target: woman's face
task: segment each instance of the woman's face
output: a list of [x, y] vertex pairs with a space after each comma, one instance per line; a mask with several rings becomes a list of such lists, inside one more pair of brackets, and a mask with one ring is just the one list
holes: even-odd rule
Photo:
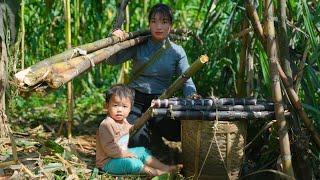
[[162, 41], [168, 37], [170, 33], [171, 28], [171, 24], [170, 20], [166, 17], [161, 15], [162, 14], [156, 13], [150, 20], [149, 25], [152, 37], [152, 40], [157, 42]]

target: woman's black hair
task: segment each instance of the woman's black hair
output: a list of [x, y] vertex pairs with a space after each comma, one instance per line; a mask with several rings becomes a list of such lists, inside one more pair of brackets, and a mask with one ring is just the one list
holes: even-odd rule
[[133, 89], [132, 89], [126, 85], [122, 84], [118, 84], [111, 86], [107, 92], [106, 93], [106, 103], [108, 103], [113, 95], [117, 96], [121, 99], [122, 98], [129, 98], [130, 102], [131, 102], [131, 106], [133, 106], [135, 93]]
[[150, 23], [150, 21], [155, 15], [159, 13], [162, 17], [168, 18], [168, 19], [170, 22], [171, 25], [173, 22], [173, 12], [171, 8], [167, 5], [161, 3], [157, 3], [159, 4], [154, 5], [151, 9], [149, 13], [148, 19], [149, 21]]

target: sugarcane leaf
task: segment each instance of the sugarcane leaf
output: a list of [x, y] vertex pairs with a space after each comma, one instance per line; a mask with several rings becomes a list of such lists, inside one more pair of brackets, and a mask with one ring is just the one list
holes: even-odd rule
[[64, 148], [62, 146], [51, 140], [47, 140], [45, 143], [45, 147], [46, 146], [51, 149], [56, 153], [62, 154], [64, 152]]
[[[310, 75], [310, 79], [315, 88], [316, 89], [320, 89], [320, 79], [319, 72], [314, 71], [316, 70], [310, 67], [307, 67], [308, 73]], [[316, 74], [318, 73], [318, 77]]]
[[304, 24], [307, 30], [309, 37], [311, 41], [311, 44], [313, 48], [317, 47], [317, 41], [316, 39], [317, 37], [313, 27], [312, 22], [313, 16], [310, 14], [308, 5], [307, 4], [306, 0], [302, 0], [303, 14], [303, 16]]
[[173, 176], [169, 173], [164, 173], [166, 174], [161, 174], [163, 175], [153, 177], [151, 180], [173, 180]]
[[271, 86], [269, 70], [269, 65], [268, 60], [264, 52], [263, 51], [259, 51], [257, 52], [258, 54], [258, 59], [260, 63], [261, 73], [262, 71], [262, 77], [263, 77], [262, 81], [267, 90], [269, 97], [271, 94], [270, 86], [271, 88]]
[[50, 163], [46, 165], [43, 167], [43, 172], [47, 173], [56, 171], [60, 170], [64, 170], [64, 168], [63, 164], [59, 163]]
[[45, 0], [45, 7], [46, 11], [45, 12], [48, 16], [49, 13], [52, 9], [53, 5], [55, 1], [53, 0]]
[[320, 44], [318, 44], [314, 49], [314, 50], [310, 57], [308, 62], [311, 66], [315, 63], [318, 62], [318, 66], [320, 64], [320, 60], [319, 62], [320, 56]]
[[320, 115], [320, 111], [319, 107], [317, 108], [313, 106], [308, 104], [302, 103], [303, 108], [304, 108], [311, 111], [316, 114], [319, 115]]

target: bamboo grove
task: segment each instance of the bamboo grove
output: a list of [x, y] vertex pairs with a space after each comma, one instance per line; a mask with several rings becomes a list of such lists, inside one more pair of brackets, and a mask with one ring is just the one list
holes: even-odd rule
[[[197, 0], [193, 1], [181, 0], [174, 1], [162, 0], [161, 2], [169, 4], [174, 10], [174, 29], [187, 29], [192, 32], [194, 36], [178, 41], [186, 50], [190, 64], [202, 54], [206, 54], [211, 61], [193, 76], [199, 93], [204, 97], [251, 97], [273, 101], [277, 123], [268, 124], [268, 129], [272, 127], [271, 141], [277, 141], [269, 144], [273, 156], [260, 158], [262, 164], [267, 164], [276, 158], [275, 154], [290, 158], [282, 158], [283, 172], [290, 176], [303, 177], [320, 176], [313, 168], [319, 167], [320, 159], [320, 59], [320, 5], [319, 0], [284, 0], [276, 1], [232, 0], [228, 1], [216, 0]], [[79, 49], [89, 49], [96, 46], [80, 46], [93, 42], [101, 41], [109, 36], [112, 28], [119, 25], [114, 24], [118, 5], [123, 1], [111, 0], [70, 0], [58, 1], [48, 0], [44, 1], [22, 0], [16, 2], [21, 6], [7, 5], [14, 1], [1, 0], [0, 28], [1, 42], [0, 81], [1, 119], [27, 119], [34, 122], [44, 119], [60, 123], [69, 119], [69, 128], [71, 128], [71, 119], [77, 120], [94, 118], [92, 114], [98, 114], [102, 112], [103, 102], [103, 94], [110, 85], [119, 82], [124, 82], [130, 70], [130, 64], [119, 66], [109, 66], [103, 63], [94, 67], [89, 71], [76, 78], [67, 86], [56, 85], [59, 89], [48, 94], [44, 97], [33, 94], [27, 99], [20, 97], [17, 89], [14, 85], [14, 74], [41, 61], [50, 57], [54, 57], [72, 47], [80, 47]], [[149, 7], [161, 1], [153, 0], [130, 0], [124, 15], [125, 21], [123, 27], [128, 31], [134, 32], [147, 28], [147, 14]], [[249, 122], [248, 131], [248, 143], [264, 127], [264, 122]], [[19, 25], [14, 28], [9, 25], [11, 20], [9, 14], [16, 12], [16, 21]], [[68, 95], [69, 104], [76, 106], [70, 108], [68, 114], [64, 113], [68, 108], [66, 100]], [[68, 50], [73, 56], [77, 56], [80, 51]], [[297, 168], [295, 162], [300, 159], [303, 167]], [[0, 123], [2, 137], [5, 127]], [[285, 113], [284, 108], [290, 109], [290, 115]], [[304, 139], [308, 139], [306, 144], [300, 145]], [[176, 96], [182, 94], [177, 91]], [[310, 157], [316, 157], [313, 161]]]

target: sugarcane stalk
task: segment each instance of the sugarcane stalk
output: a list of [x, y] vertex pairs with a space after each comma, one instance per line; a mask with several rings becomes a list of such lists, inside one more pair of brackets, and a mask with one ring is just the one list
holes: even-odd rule
[[253, 90], [254, 86], [253, 88], [254, 71], [254, 61], [253, 57], [251, 53], [251, 51], [249, 51], [248, 54], [248, 60], [246, 68], [247, 73], [246, 86], [246, 91], [247, 97], [252, 97], [253, 95]]
[[[149, 37], [146, 36], [142, 36], [144, 37], [140, 37], [119, 43], [115, 45], [96, 51], [86, 56], [81, 56], [73, 59], [68, 62], [62, 62], [66, 65], [71, 63], [71, 68], [61, 73], [55, 73], [53, 72], [48, 74], [46, 81], [51, 88], [55, 89], [66, 83], [72, 79], [76, 77], [87, 70], [91, 67], [102, 62], [106, 59], [107, 59], [112, 55], [123, 49], [136, 45], [143, 42]], [[65, 65], [61, 65], [62, 67]]]
[[127, 5], [128, 4], [130, 0], [117, 0], [119, 1], [117, 2], [121, 1], [120, 2], [117, 7], [117, 12], [116, 19], [114, 24], [113, 29], [117, 29], [121, 28], [122, 25], [125, 19], [125, 12]]
[[[51, 65], [60, 62], [66, 61], [78, 56], [82, 54], [83, 55], [93, 52], [117, 43], [120, 42], [120, 38], [119, 38], [115, 36], [113, 36], [83, 45], [78, 46], [72, 49], [69, 49], [61, 53], [43, 60], [15, 74], [15, 78], [17, 79], [19, 83], [27, 84], [28, 86], [32, 86], [36, 84], [37, 84], [37, 79], [34, 79], [32, 75], [28, 77], [29, 74], [37, 74], [39, 73], [36, 71], [44, 72], [46, 71], [41, 69], [43, 68], [47, 69], [46, 68]], [[134, 38], [136, 37], [145, 35], [150, 34], [150, 30], [143, 30], [141, 31], [140, 31], [125, 33], [125, 40]], [[37, 76], [42, 77], [43, 75], [44, 74], [40, 74]]]
[[167, 107], [153, 107], [156, 108], [170, 108], [171, 110], [178, 111], [192, 110], [203, 111], [210, 111], [214, 110], [223, 111], [274, 111], [274, 105], [272, 104], [268, 104], [262, 105], [258, 104], [256, 105], [222, 105], [224, 106], [216, 105], [209, 106], [195, 105], [175, 105], [173, 106], [171, 105]]
[[291, 85], [283, 70], [281, 66], [278, 62], [277, 66], [279, 73], [280, 76], [285, 87], [291, 102], [293, 106], [298, 113], [300, 117], [303, 121], [306, 127], [310, 132], [319, 150], [320, 148], [320, 138], [319, 134], [316, 129], [314, 125], [306, 113], [303, 108], [300, 100], [299, 97], [293, 88], [292, 83]]
[[[130, 65], [130, 61], [125, 61], [127, 62], [122, 63], [122, 67], [120, 71], [120, 75], [118, 77], [117, 82], [119, 83], [128, 84], [128, 83], [130, 79], [129, 70]], [[126, 22], [125, 25], [125, 29], [128, 33], [130, 30], [130, 21], [129, 10], [129, 6], [123, 8], [125, 8], [125, 18]], [[124, 18], [123, 20], [122, 18], [121, 24], [119, 26], [115, 28], [120, 28], [123, 23]], [[122, 0], [122, 2], [121, 4], [125, 3], [127, 4], [129, 2], [123, 2], [127, 0]], [[121, 10], [124, 11], [124, 9]], [[122, 13], [123, 15], [123, 12]]]
[[[66, 124], [67, 124], [67, 137], [70, 139], [72, 135], [72, 126], [73, 118], [74, 104], [73, 89], [73, 85], [71, 80], [67, 85], [67, 114], [68, 120]], [[67, 49], [71, 49], [72, 48], [71, 41], [71, 15], [70, 4], [70, 0], [64, 0], [64, 6], [65, 24], [65, 38], [67, 46]]]
[[[236, 83], [236, 93], [237, 97], [245, 97], [246, 93], [245, 82], [245, 73], [248, 56], [249, 51], [251, 42], [250, 41], [250, 37], [249, 33], [242, 36], [241, 42], [242, 44], [240, 54], [240, 59], [238, 72], [236, 78], [237, 76]], [[249, 27], [249, 23], [245, 17], [244, 20], [242, 23], [242, 25], [243, 29], [247, 29]]]
[[[34, 86], [37, 82], [37, 78], [33, 76], [35, 76], [36, 73], [38, 78], [44, 77], [43, 76], [46, 71], [47, 67], [53, 64], [61, 62], [67, 61], [78, 56], [88, 54], [106, 47], [116, 44], [120, 42], [120, 38], [114, 36], [110, 37], [86, 44], [75, 47], [73, 49], [69, 49], [61, 53], [45, 59], [31, 66], [26, 69], [22, 70], [15, 74], [15, 77], [19, 84], [26, 84], [29, 86]], [[142, 30], [138, 31], [125, 33], [124, 40], [127, 40], [142, 36], [150, 35], [150, 30]], [[187, 34], [191, 32], [189, 30], [183, 29], [172, 29], [170, 33], [177, 34]]]
[[267, 53], [270, 63], [269, 62], [270, 70], [270, 74], [272, 81], [271, 80], [272, 90], [272, 97], [275, 104], [275, 115], [279, 128], [278, 132], [282, 164], [283, 164], [283, 169], [286, 174], [294, 178], [294, 174], [292, 166], [291, 157], [290, 144], [288, 132], [287, 125], [284, 114], [284, 108], [282, 104], [282, 97], [280, 81], [279, 73], [277, 69], [278, 56], [277, 52], [277, 48], [275, 34], [275, 30], [273, 16], [273, 4], [272, 0], [265, 0], [265, 18], [266, 16], [265, 26]]
[[190, 68], [189, 68], [167, 89], [163, 92], [159, 98], [160, 99], [162, 99], [170, 97], [184, 84], [186, 80], [187, 80], [199, 70], [203, 67], [204, 64], [208, 62], [208, 60], [209, 60], [207, 56], [202, 55], [199, 59], [194, 62]]
[[20, 21], [21, 25], [21, 69], [24, 69], [25, 59], [25, 32], [25, 22], [24, 20], [25, 2], [26, 1], [22, 0], [21, 3], [21, 23]]
[[209, 106], [220, 107], [226, 105], [258, 105], [256, 104], [265, 105], [273, 105], [273, 102], [264, 101], [262, 100], [258, 100], [254, 98], [222, 98], [216, 99], [212, 98], [206, 99], [175, 99], [171, 98], [173, 99], [156, 99], [152, 101], [152, 107], [168, 107], [172, 105], [177, 106], [175, 105], [194, 106], [194, 105]]
[[[282, 81], [285, 86], [285, 90], [289, 96], [290, 100], [293, 105], [293, 106], [298, 113], [300, 117], [304, 123], [307, 128], [310, 132], [318, 148], [320, 149], [320, 136], [316, 129], [315, 128], [312, 121], [311, 121], [302, 107], [299, 97], [296, 92], [292, 87], [293, 86], [289, 81], [281, 67], [280, 64], [277, 67]], [[253, 24], [253, 28], [255, 29], [255, 33], [257, 33], [259, 32], [258, 28], [259, 29], [258, 25], [254, 25], [257, 24], [254, 22], [253, 14], [251, 13], [247, 13], [250, 18], [251, 23]], [[264, 44], [265, 40], [261, 37], [264, 37], [263, 34], [262, 35], [258, 35], [260, 41], [264, 47], [265, 51], [267, 49], [265, 43]], [[247, 5], [246, 10], [249, 12], [250, 12]], [[253, 0], [249, 0], [247, 1], [251, 1]]]
[[[196, 120], [215, 121], [217, 118], [218, 120], [231, 121], [245, 120], [252, 119], [274, 119], [275, 117], [275, 112], [273, 111], [262, 111], [258, 112], [252, 111], [195, 111], [191, 110], [181, 111], [174, 110], [163, 108], [154, 108], [151, 112], [151, 117], [162, 117], [164, 116], [179, 120]], [[286, 114], [287, 116], [291, 113], [287, 112]]]
[[265, 39], [262, 25], [261, 23], [257, 12], [255, 7], [253, 3], [253, 0], [246, 0], [246, 9], [248, 16], [250, 20], [253, 25], [254, 31], [255, 33], [261, 41], [262, 43], [263, 45], [265, 41]]
[[[175, 82], [171, 84], [169, 88], [164, 91], [159, 98], [159, 99], [163, 99], [171, 97], [174, 93], [176, 91], [182, 87], [183, 83], [184, 83], [202, 67], [203, 67], [204, 64], [208, 62], [209, 59], [208, 58], [206, 55], [202, 55], [181, 75], [178, 78]], [[152, 108], [150, 106], [146, 111], [146, 112], [142, 114], [142, 116], [137, 119], [133, 127], [131, 127], [130, 132], [130, 136], [134, 135], [151, 117], [152, 112]]]
[[286, 75], [288, 78], [288, 80], [292, 82], [292, 72], [289, 59], [290, 59], [289, 48], [288, 43], [287, 30], [286, 23], [287, 19], [286, 12], [286, 0], [280, 0], [280, 7], [279, 9], [280, 13], [280, 18], [279, 37], [279, 49], [280, 61], [284, 71], [285, 71]]

